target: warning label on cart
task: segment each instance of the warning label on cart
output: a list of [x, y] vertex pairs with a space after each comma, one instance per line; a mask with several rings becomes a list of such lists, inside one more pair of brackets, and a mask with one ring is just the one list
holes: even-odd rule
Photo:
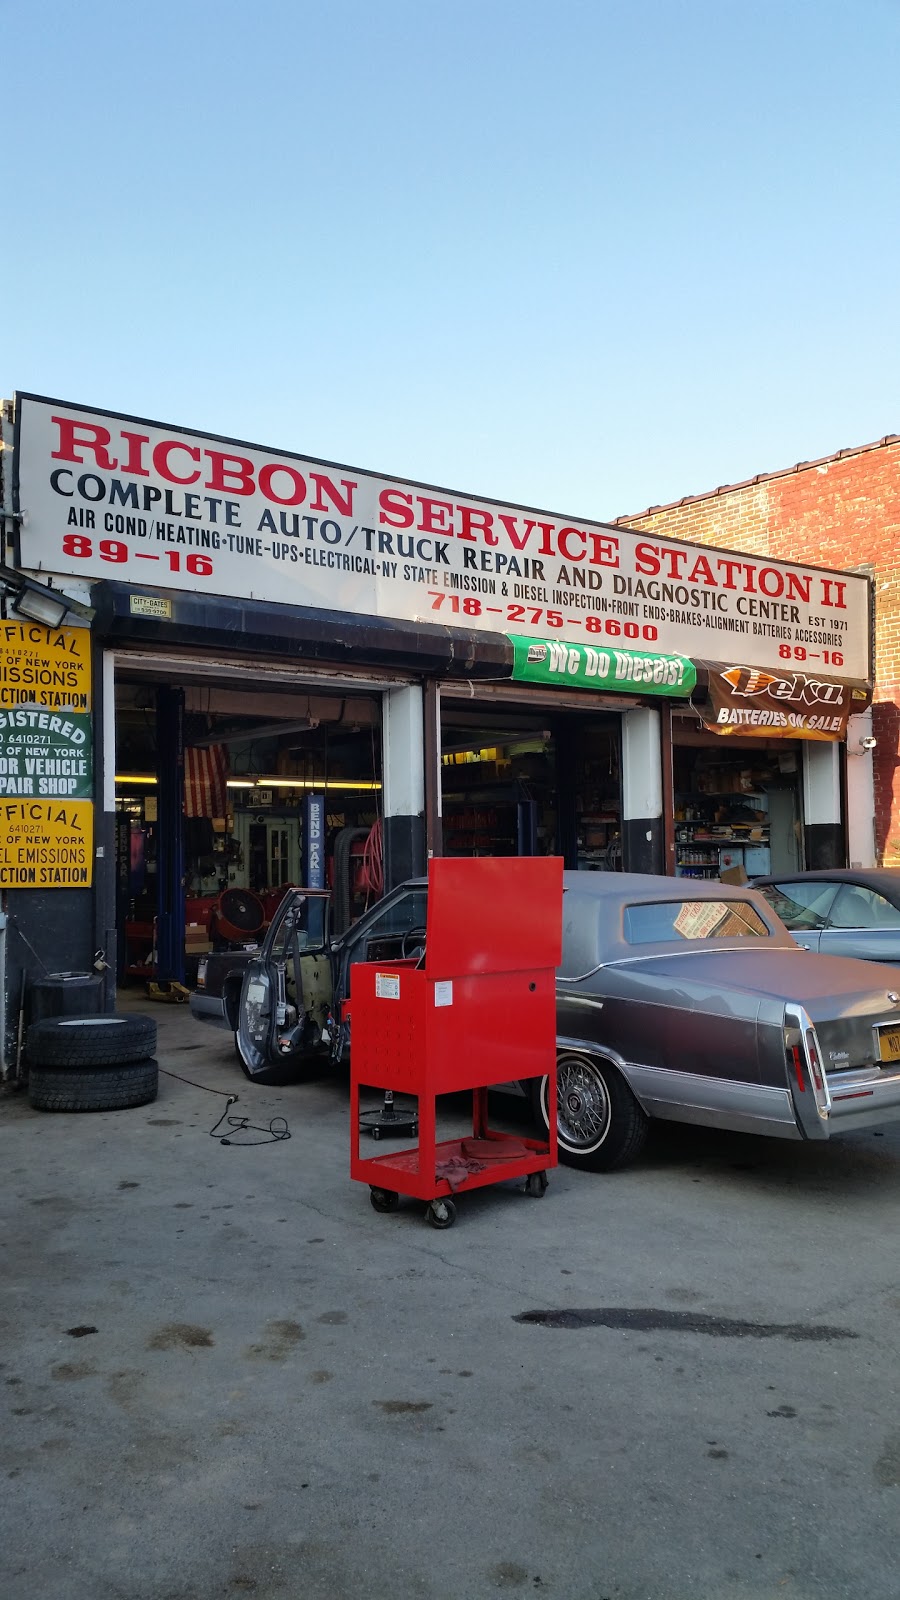
[[400, 974], [377, 972], [375, 976], [375, 993], [377, 998], [400, 999]]

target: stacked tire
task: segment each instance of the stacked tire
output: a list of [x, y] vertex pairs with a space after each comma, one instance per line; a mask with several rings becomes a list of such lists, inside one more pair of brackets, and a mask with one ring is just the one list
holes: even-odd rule
[[158, 1065], [156, 1059], [156, 1021], [149, 1016], [92, 1015], [45, 1018], [31, 1024], [27, 1032], [28, 1092], [31, 1105], [41, 1110], [74, 1112], [124, 1109], [147, 1104], [156, 1099], [158, 1088]]

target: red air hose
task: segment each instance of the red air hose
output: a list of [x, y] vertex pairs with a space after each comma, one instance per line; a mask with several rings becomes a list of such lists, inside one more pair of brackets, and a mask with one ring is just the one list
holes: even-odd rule
[[383, 833], [382, 822], [379, 817], [372, 825], [364, 845], [362, 867], [359, 878], [359, 888], [380, 897], [383, 893], [384, 881], [383, 856]]

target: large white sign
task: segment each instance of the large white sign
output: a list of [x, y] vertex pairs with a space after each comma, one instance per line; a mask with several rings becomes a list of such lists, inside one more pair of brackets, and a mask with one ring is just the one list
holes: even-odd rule
[[693, 657], [763, 666], [804, 663], [830, 677], [869, 678], [869, 590], [865, 578], [656, 538], [648, 534], [497, 503], [132, 418], [94, 412], [28, 395], [18, 395], [15, 455], [21, 521], [21, 563], [27, 568], [390, 618], [593, 643], [608, 642]]

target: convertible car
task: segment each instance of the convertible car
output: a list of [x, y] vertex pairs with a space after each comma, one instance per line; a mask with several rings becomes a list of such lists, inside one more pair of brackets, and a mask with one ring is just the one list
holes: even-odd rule
[[753, 886], [763, 893], [799, 944], [811, 951], [900, 965], [900, 868], [874, 868], [870, 869], [826, 869], [754, 879]]
[[[563, 910], [563, 960], [557, 975], [558, 1136], [561, 1160], [591, 1170], [607, 1172], [633, 1159], [643, 1145], [650, 1119], [660, 1118], [796, 1139], [820, 1139], [900, 1118], [900, 996], [897, 970], [880, 964], [811, 953], [798, 947], [763, 895], [750, 888], [643, 875], [565, 873]], [[327, 896], [300, 889], [289, 891], [260, 951], [210, 958], [190, 1004], [195, 1016], [232, 1027], [246, 1075], [263, 1079], [313, 1056], [342, 1059], [350, 1041], [343, 1015], [353, 962], [414, 956], [427, 941], [427, 881], [402, 884], [338, 940], [327, 937]], [[536, 1118], [547, 1123], [546, 1079], [529, 1087]]]

